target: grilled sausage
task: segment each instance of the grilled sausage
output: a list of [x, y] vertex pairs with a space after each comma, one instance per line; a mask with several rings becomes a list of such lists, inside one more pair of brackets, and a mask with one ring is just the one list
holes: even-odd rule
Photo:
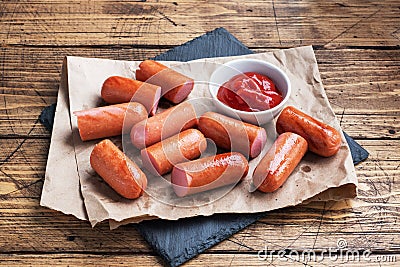
[[336, 154], [339, 150], [341, 143], [341, 138], [340, 134], [337, 130], [330, 126], [313, 118], [297, 109], [292, 106], [287, 106], [280, 114], [276, 123], [276, 129], [278, 133], [289, 132], [293, 132], [301, 136], [307, 140], [309, 148], [309, 150], [321, 156], [328, 157]]
[[177, 196], [181, 197], [217, 188], [237, 182], [247, 175], [248, 169], [248, 163], [246, 159], [242, 154], [235, 152], [232, 152], [199, 159], [183, 163], [177, 164], [173, 169], [171, 177], [172, 186]]
[[138, 123], [132, 128], [130, 136], [132, 142], [137, 148], [141, 149], [159, 142], [163, 139], [170, 137], [182, 131], [193, 127], [197, 125], [197, 119], [194, 107], [189, 102], [185, 102], [170, 108], [164, 111]]
[[307, 141], [302, 137], [294, 133], [286, 132], [278, 137], [272, 146], [257, 166], [253, 174], [253, 183], [258, 190], [265, 192], [273, 192], [279, 188], [287, 179], [301, 160], [307, 150]]
[[199, 131], [195, 129], [189, 129], [184, 131], [151, 146], [141, 150], [142, 161], [145, 168], [155, 175], [162, 175], [171, 171], [174, 165], [185, 161], [194, 159], [200, 156], [207, 146], [206, 140], [203, 134]]
[[158, 62], [151, 60], [146, 60], [139, 64], [139, 68], [136, 72], [136, 79], [141, 81], [145, 81], [149, 83], [161, 86], [162, 90], [162, 96], [168, 100], [176, 104], [181, 102], [189, 95], [193, 88], [194, 84], [194, 80], [176, 71], [171, 69], [164, 65]]
[[267, 137], [265, 129], [257, 126], [234, 119], [214, 112], [207, 112], [199, 118], [199, 122], [198, 129], [208, 138], [212, 139], [218, 147], [228, 150], [232, 149], [234, 151], [241, 152], [242, 154], [251, 158], [257, 157], [265, 146]]
[[111, 104], [116, 104], [130, 102], [137, 102], [143, 104], [150, 115], [154, 115], [156, 111], [158, 104], [159, 99], [161, 95], [161, 87], [151, 84], [135, 80], [128, 78], [117, 76], [111, 76], [104, 81], [101, 91], [101, 95], [104, 101]]
[[130, 103], [119, 104], [78, 111], [73, 112], [77, 117], [78, 128], [81, 139], [84, 141], [107, 137], [121, 135], [123, 127], [130, 130], [133, 125], [147, 118], [147, 112], [144, 106], [139, 103], [132, 102]]
[[135, 163], [131, 160], [109, 140], [106, 139], [96, 144], [90, 156], [90, 163], [93, 169], [102, 177], [105, 182], [119, 194], [124, 197], [130, 199], [135, 199], [142, 195], [147, 185], [147, 180], [146, 176]]

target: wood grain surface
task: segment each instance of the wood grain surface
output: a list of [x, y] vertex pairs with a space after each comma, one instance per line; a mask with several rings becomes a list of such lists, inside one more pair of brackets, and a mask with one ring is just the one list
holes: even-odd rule
[[[400, 263], [400, 23], [400, 2], [394, 0], [382, 1], [153, 1], [23, 1], [0, 1], [0, 214], [0, 266], [52, 265], [96, 265], [159, 266], [163, 264], [136, 230], [130, 225], [111, 231], [105, 223], [92, 229], [88, 223], [39, 206], [50, 139], [50, 134], [38, 121], [38, 116], [44, 107], [56, 101], [63, 56], [70, 55], [127, 60], [140, 60], [154, 56], [217, 27], [224, 27], [255, 52], [262, 52], [303, 45], [313, 45], [327, 95], [344, 130], [370, 152], [370, 158], [356, 166], [359, 183], [358, 198], [353, 200], [302, 205], [271, 212], [264, 218], [188, 262], [186, 266], [288, 266], [339, 266], [393, 266]], [[264, 249], [302, 252], [311, 249], [321, 256], [326, 248], [337, 248], [337, 240], [345, 240], [349, 249], [368, 250], [372, 252], [370, 260], [345, 262], [339, 259], [324, 257], [321, 261], [302, 259], [293, 261], [276, 253], [265, 260], [259, 260], [259, 251]]]

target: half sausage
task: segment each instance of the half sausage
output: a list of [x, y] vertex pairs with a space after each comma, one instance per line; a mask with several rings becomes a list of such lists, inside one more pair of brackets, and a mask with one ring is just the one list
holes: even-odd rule
[[253, 175], [253, 185], [259, 190], [263, 192], [274, 192], [284, 183], [302, 159], [307, 150], [307, 141], [302, 137], [294, 133], [286, 132], [279, 136], [255, 169]]
[[77, 117], [78, 128], [81, 139], [84, 141], [107, 137], [121, 135], [123, 128], [130, 130], [133, 125], [147, 118], [147, 113], [146, 109], [142, 104], [134, 102], [129, 103], [119, 104], [78, 111], [73, 112]]
[[181, 197], [217, 188], [227, 185], [236, 183], [246, 176], [248, 171], [248, 163], [246, 159], [242, 154], [235, 152], [231, 152], [199, 159], [183, 163], [177, 164], [173, 169], [171, 177], [172, 186], [177, 196]]
[[139, 81], [124, 77], [116, 76], [111, 76], [104, 81], [101, 91], [101, 95], [104, 101], [111, 104], [116, 104], [130, 102], [137, 102], [143, 104], [151, 116], [155, 114], [161, 94], [161, 87], [159, 86]]
[[106, 139], [95, 145], [90, 157], [90, 163], [93, 169], [102, 177], [105, 182], [119, 194], [124, 197], [130, 199], [135, 199], [142, 195], [147, 185], [147, 180], [146, 176], [135, 163], [131, 160], [116, 146], [109, 140]]
[[276, 129], [279, 134], [286, 132], [294, 132], [306, 139], [308, 143], [309, 150], [321, 156], [328, 157], [336, 154], [339, 150], [341, 143], [341, 137], [339, 132], [332, 127], [322, 122], [317, 120], [295, 108], [292, 106], [287, 106], [280, 114], [276, 123]]
[[184, 130], [195, 127], [197, 124], [197, 119], [195, 110], [192, 104], [185, 102], [168, 109], [136, 124], [132, 129], [130, 135], [132, 143], [139, 149], [152, 145], [176, 134]]
[[266, 143], [267, 137], [265, 129], [257, 126], [234, 119], [214, 112], [207, 112], [199, 118], [199, 123], [198, 128], [206, 137], [212, 139], [218, 147], [228, 150], [239, 152], [246, 156], [253, 158], [259, 155]]
[[198, 158], [207, 146], [207, 142], [203, 134], [199, 131], [195, 129], [188, 129], [176, 135], [166, 139], [149, 147], [145, 148], [141, 151], [143, 166], [153, 174], [156, 175], [162, 175], [171, 171], [174, 165], [179, 163]]
[[145, 81], [149, 83], [161, 86], [162, 90], [162, 96], [168, 100], [176, 104], [181, 102], [189, 95], [193, 88], [194, 84], [194, 80], [176, 71], [171, 69], [164, 65], [158, 62], [151, 60], [146, 60], [139, 64], [139, 68], [136, 72], [136, 79], [141, 81]]

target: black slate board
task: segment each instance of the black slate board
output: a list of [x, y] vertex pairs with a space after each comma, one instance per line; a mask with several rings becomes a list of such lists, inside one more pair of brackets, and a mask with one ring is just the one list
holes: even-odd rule
[[[153, 248], [164, 260], [169, 266], [178, 266], [251, 224], [268, 214], [266, 213], [256, 213], [254, 214], [217, 214], [206, 217], [200, 216], [192, 218], [181, 219], [176, 221], [160, 220], [145, 221], [135, 225], [142, 235]], [[231, 56], [249, 54], [253, 52], [245, 46], [232, 35], [223, 28], [218, 28], [180, 46], [174, 48], [154, 58], [155, 60], [176, 61], [187, 61], [200, 58], [211, 57]], [[367, 151], [346, 134], [344, 134], [349, 144], [354, 164], [356, 164], [366, 159], [369, 155]], [[53, 123], [55, 106], [54, 104], [43, 109], [40, 119], [47, 129], [51, 129]]]

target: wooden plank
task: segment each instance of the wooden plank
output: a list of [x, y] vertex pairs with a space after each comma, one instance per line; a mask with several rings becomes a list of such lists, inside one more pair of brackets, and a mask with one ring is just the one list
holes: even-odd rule
[[319, 67], [323, 84], [331, 104], [337, 109], [349, 110], [353, 113], [360, 113], [365, 115], [376, 114], [400, 114], [400, 93], [398, 84], [400, 80], [400, 67], [398, 61], [389, 62], [385, 62], [379, 67], [375, 68], [375, 61], [365, 61], [341, 62], [339, 60], [334, 63], [325, 64], [320, 62]]
[[[228, 266], [302, 265], [359, 266], [394, 266], [400, 256], [399, 201], [400, 190], [398, 181], [400, 168], [399, 141], [399, 57], [399, 1], [321, 1], [250, 1], [238, 4], [231, 1], [149, 1], [145, 3], [134, 1], [80, 1], [50, 0], [23, 1], [11, 0], [0, 4], [0, 77], [0, 145], [3, 149], [0, 164], [0, 265], [121, 265], [144, 266], [163, 264], [132, 226], [125, 226], [111, 232], [104, 223], [91, 230], [88, 223], [39, 206], [39, 202], [49, 143], [49, 134], [36, 121], [42, 107], [55, 101], [59, 80], [59, 72], [64, 54], [119, 59], [142, 59], [150, 57], [193, 38], [217, 27], [224, 26], [247, 45], [260, 52], [267, 48], [288, 47], [310, 44], [316, 45], [316, 55], [327, 94], [344, 130], [354, 137], [371, 153], [369, 159], [355, 167], [359, 178], [359, 197], [352, 201], [312, 203], [270, 212], [268, 216], [189, 262], [187, 266], [209, 265]], [[311, 248], [320, 253], [324, 249], [337, 246], [337, 240], [345, 240], [349, 248], [372, 249], [373, 261], [342, 261], [327, 259], [317, 263], [311, 260], [292, 262], [276, 258], [260, 261], [256, 255], [259, 249], [293, 249], [299, 252]], [[391, 261], [376, 260], [378, 256], [390, 257]]]
[[346, 115], [346, 110], [339, 111], [337, 107], [335, 107], [337, 119], [338, 119], [343, 130], [352, 137], [356, 139], [375, 138], [383, 138], [387, 139], [392, 138], [400, 138], [400, 133], [399, 116], [372, 115]]
[[[31, 184], [43, 179], [46, 165], [49, 142], [47, 139], [1, 139], [0, 144], [3, 153], [1, 159], [0, 172], [1, 196], [7, 194], [8, 197], [22, 197], [39, 198], [41, 190], [41, 184], [33, 184], [35, 188], [30, 191], [23, 192], [22, 189], [26, 189]], [[400, 172], [400, 168], [398, 163], [400, 156], [398, 152], [400, 148], [400, 140], [359, 140], [360, 144], [368, 150], [370, 154], [369, 159], [362, 163], [356, 166], [357, 173], [361, 183], [370, 183], [370, 181], [377, 181], [382, 180], [382, 187], [386, 183], [385, 179], [394, 178]], [[11, 188], [11, 181], [15, 183]], [[394, 184], [392, 189], [399, 185]], [[15, 189], [21, 188], [20, 191]]]
[[[271, 249], [277, 250], [287, 248], [299, 250], [308, 249], [320, 250], [335, 246], [337, 240], [343, 239], [347, 241], [349, 248], [367, 248], [377, 252], [396, 252], [400, 243], [400, 237], [396, 234], [400, 230], [398, 225], [399, 213], [398, 203], [386, 203], [376, 200], [368, 202], [361, 200], [321, 203], [314, 203], [292, 207], [270, 212], [264, 218], [209, 250], [213, 252], [234, 252], [239, 249], [246, 252], [254, 252], [266, 245]], [[52, 252], [63, 251], [88, 252], [93, 251], [105, 253], [111, 249], [115, 252], [125, 253], [130, 252], [151, 252], [149, 247], [131, 224], [111, 231], [105, 223], [91, 229], [88, 222], [83, 222], [68, 216], [39, 207], [35, 201], [31, 201], [27, 198], [7, 201], [3, 200], [0, 203], [2, 207], [8, 204], [10, 208], [1, 208], [0, 229], [0, 235], [6, 243], [1, 244], [0, 253], [9, 252]]]
[[[49, 144], [49, 139], [1, 139], [0, 144], [3, 153], [1, 158], [0, 173], [0, 195], [11, 197], [32, 197], [39, 198], [41, 191], [41, 182], [44, 176]], [[397, 162], [400, 158], [398, 152], [400, 149], [400, 140], [359, 140], [360, 144], [371, 153], [368, 160], [356, 166], [358, 176], [360, 179], [360, 183], [382, 178], [382, 187], [386, 183], [400, 174], [400, 168]], [[387, 175], [390, 175], [389, 180], [385, 180]], [[393, 184], [393, 188], [396, 188], [397, 184]]]
[[[344, 131], [354, 138], [362, 139], [369, 138], [399, 138], [400, 136], [399, 115], [359, 115], [345, 114], [349, 111], [335, 105], [334, 108], [337, 117]], [[24, 103], [25, 107], [21, 107], [22, 98], [18, 98], [17, 103], [18, 106], [14, 109], [9, 108], [10, 103], [7, 103], [7, 109], [2, 112], [0, 110], [0, 136], [10, 138], [19, 138], [23, 137], [30, 138], [46, 138], [50, 137], [50, 134], [38, 120], [38, 117], [45, 105], [28, 104]], [[13, 100], [16, 98], [9, 98]]]
[[[126, 60], [142, 60], [156, 55], [166, 50], [163, 49], [122, 49], [115, 47], [97, 49], [96, 47], [76, 50], [72, 48], [44, 48], [20, 47], [8, 48], [2, 47], [1, 52], [1, 58], [0, 65], [3, 78], [0, 84], [0, 89], [5, 93], [10, 93], [16, 95], [24, 95], [48, 97], [54, 97], [58, 88], [59, 78], [63, 57], [68, 55]], [[399, 62], [394, 59], [400, 58], [400, 50], [348, 49], [340, 49], [336, 50], [315, 50], [321, 73], [322, 79], [327, 89], [333, 86], [337, 87], [339, 92], [345, 87], [354, 86], [346, 91], [355, 91], [373, 89], [374, 92], [384, 92], [391, 90], [393, 96], [396, 91], [396, 85], [399, 81]], [[265, 49], [257, 49], [256, 52], [265, 52]], [[385, 84], [392, 85], [388, 88], [384, 88]]]
[[92, 48], [84, 50], [78, 50], [71, 48], [65, 48], [49, 49], [19, 47], [17, 48], [6, 48], [2, 47], [0, 50], [0, 67], [2, 75], [0, 82], [0, 136], [11, 137], [49, 137], [49, 133], [38, 121], [38, 117], [43, 108], [48, 105], [55, 103], [59, 86], [61, 65], [64, 57], [70, 55], [92, 57], [105, 57], [118, 58], [120, 54], [125, 55], [124, 59], [134, 58], [139, 59], [143, 59], [150, 55], [152, 56], [164, 50], [156, 49], [147, 50], [137, 49], [100, 49]]
[[[400, 82], [400, 72], [399, 63], [395, 59], [400, 57], [400, 50], [346, 49], [336, 50], [316, 50], [316, 56], [318, 60], [322, 78], [329, 99], [338, 117], [342, 122], [343, 129], [352, 136], [360, 138], [398, 138], [399, 132], [396, 122], [400, 113], [398, 102], [400, 102], [400, 94], [397, 86]], [[69, 55], [120, 59], [124, 60], [141, 59], [153, 56], [165, 50], [153, 49], [86, 48], [77, 50], [72, 48], [49, 48], [18, 47], [14, 48], [0, 48], [3, 61], [0, 61], [0, 69], [2, 69], [2, 78], [0, 85], [0, 136], [11, 137], [48, 137], [49, 133], [37, 121], [39, 114], [45, 106], [55, 102], [58, 88], [60, 71], [63, 57]], [[261, 53], [267, 50], [256, 50]], [[365, 114], [371, 114], [368, 118]]]
[[[325, 248], [335, 247], [337, 240], [343, 239], [347, 241], [349, 248], [361, 248], [370, 249], [376, 252], [398, 252], [399, 238], [396, 234], [399, 230], [396, 221], [399, 217], [399, 210], [392, 206], [392, 210], [388, 209], [388, 205], [370, 204], [360, 201], [343, 202], [322, 204], [316, 203], [269, 212], [266, 217], [223, 242], [210, 249], [209, 252], [234, 252], [239, 250], [246, 252], [254, 252], [266, 245], [271, 249], [277, 250], [287, 248], [299, 250], [308, 249], [314, 249], [320, 251]], [[118, 253], [138, 252], [148, 252], [152, 251], [132, 225], [124, 226], [112, 231], [104, 223], [91, 229], [89, 223], [79, 221], [71, 217], [54, 212], [47, 211], [26, 199], [13, 200], [13, 207], [17, 203], [21, 206], [18, 213], [11, 214], [3, 213], [0, 220], [1, 236], [6, 243], [2, 244], [0, 253], [9, 252], [54, 252], [63, 251], [88, 252], [93, 251], [106, 253], [111, 250]], [[37, 210], [34, 216], [30, 207]], [[1, 205], [7, 204], [2, 200]], [[42, 245], [42, 239], [46, 241]]]
[[[1, 201], [1, 207], [8, 204], [15, 206], [14, 214], [7, 214], [7, 212], [1, 212], [0, 228], [1, 232], [0, 236], [3, 238], [0, 242], [0, 260], [3, 253], [36, 252], [82, 252], [96, 251], [99, 253], [106, 253], [109, 251], [116, 253], [135, 253], [142, 252], [150, 253], [151, 249], [143, 238], [133, 226], [127, 226], [111, 231], [107, 223], [103, 223], [92, 229], [88, 221], [81, 221], [72, 216], [64, 215], [59, 212], [53, 211], [40, 206], [37, 202], [26, 198], [9, 201]], [[3, 207], [0, 211], [4, 211]]]
[[300, 1], [265, 2], [260, 0], [238, 4], [231, 1], [209, 1], [201, 2], [190, 0], [175, 2], [170, 1], [161, 3], [154, 1], [141, 2], [131, 1], [48, 1], [23, 2], [14, 0], [3, 3], [1, 7], [2, 15], [1, 19], [3, 26], [0, 31], [0, 37], [5, 45], [50, 45], [54, 46], [89, 45], [177, 45], [220, 26], [224, 26], [248, 46], [257, 47], [288, 47], [309, 44], [329, 47], [348, 46], [397, 46], [399, 41], [399, 30], [398, 1], [371, 1], [367, 3], [350, 1], [333, 2], [329, 1], [312, 3]]
[[[2, 149], [1, 161], [0, 166], [2, 170], [19, 178], [42, 178], [45, 168], [49, 145], [49, 139], [0, 139], [0, 145]], [[396, 161], [400, 160], [400, 156], [398, 153], [400, 145], [398, 139], [380, 140], [367, 140], [358, 140], [358, 142], [370, 152], [370, 159], [379, 159], [382, 161]], [[361, 167], [365, 165], [357, 165]]]
[[398, 247], [400, 239], [396, 234], [399, 231], [396, 223], [399, 218], [399, 209], [394, 205], [390, 208], [381, 205], [380, 208], [372, 204], [368, 205], [359, 199], [354, 201], [343, 201], [336, 203], [315, 203], [304, 206], [279, 210], [269, 213], [266, 217], [239, 233], [214, 248], [217, 251], [229, 251], [235, 248], [251, 252], [261, 247], [266, 246], [271, 249], [294, 249], [298, 250], [313, 249], [320, 251], [326, 248], [335, 247], [338, 240], [342, 239], [346, 240], [349, 248], [361, 248], [379, 252], [391, 252], [398, 251]]
[[92, 254], [89, 253], [84, 255], [73, 253], [60, 253], [58, 254], [47, 255], [23, 254], [10, 254], [0, 255], [0, 266], [77, 266], [125, 266], [125, 265], [141, 267], [142, 266], [162, 266], [162, 260], [154, 255], [138, 254], [133, 253], [129, 255], [108, 254], [104, 255]]
[[39, 197], [41, 192], [42, 184], [45, 172], [49, 143], [49, 139], [1, 139], [0, 142], [2, 149], [0, 168], [0, 198], [8, 198], [12, 196], [33, 197], [31, 196]]
[[0, 136], [5, 137], [49, 137], [50, 134], [39, 121], [39, 116], [42, 110], [51, 103], [56, 102], [56, 97], [49, 97], [42, 101], [45, 98], [37, 96], [18, 96], [7, 94], [0, 94]]
[[[356, 200], [324, 203], [312, 203], [271, 212], [263, 219], [209, 250], [211, 252], [233, 252], [241, 251], [252, 253], [267, 244], [269, 248], [278, 250], [286, 247], [298, 250], [312, 248], [320, 250], [333, 246], [338, 239], [345, 239], [351, 247], [365, 247], [377, 252], [398, 252], [400, 241], [398, 220], [400, 215], [400, 210], [398, 198], [400, 194], [400, 169], [399, 140], [360, 140], [361, 144], [371, 153], [370, 158], [355, 167], [359, 180], [359, 196]], [[147, 253], [151, 251], [137, 231], [130, 225], [111, 231], [105, 223], [91, 229], [89, 223], [80, 221], [72, 217], [39, 206], [39, 201], [47, 154], [48, 139], [27, 139], [20, 146], [24, 139], [13, 139], [9, 140], [0, 140], [0, 145], [6, 155], [12, 155], [1, 160], [0, 187], [3, 191], [0, 197], [0, 240], [8, 240], [0, 245], [0, 253], [11, 252], [58, 252], [62, 251], [87, 252], [93, 251], [106, 253], [111, 250], [117, 253]], [[18, 185], [26, 187], [22, 189], [4, 193], [5, 184], [9, 184], [10, 179]], [[21, 147], [12, 154], [16, 145]]]
[[[288, 251], [286, 255], [282, 254], [277, 254], [263, 258], [262, 254], [254, 253], [241, 253], [229, 254], [217, 253], [213, 254], [205, 253], [182, 265], [186, 267], [193, 266], [246, 266], [250, 267], [255, 266], [298, 266], [302, 267], [321, 266], [352, 266], [357, 267], [361, 265], [366, 267], [373, 266], [394, 266], [400, 257], [400, 254], [363, 254], [363, 251], [358, 252], [359, 259], [355, 251], [355, 259], [351, 256], [352, 251], [333, 254], [328, 254], [322, 255], [319, 253], [315, 255], [304, 253], [300, 251]], [[151, 254], [125, 254], [121, 255], [115, 254], [105, 254], [101, 255], [94, 253], [89, 253], [84, 255], [75, 253], [58, 253], [45, 255], [29, 254], [13, 254], [1, 255], [2, 263], [1, 261], [0, 266], [49, 266], [79, 266], [83, 265], [108, 266], [166, 266], [160, 258]]]

